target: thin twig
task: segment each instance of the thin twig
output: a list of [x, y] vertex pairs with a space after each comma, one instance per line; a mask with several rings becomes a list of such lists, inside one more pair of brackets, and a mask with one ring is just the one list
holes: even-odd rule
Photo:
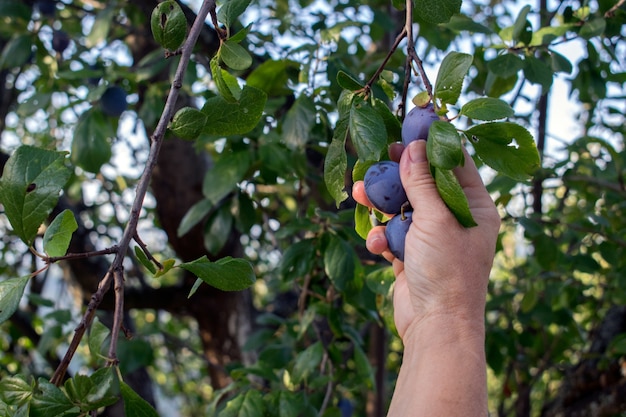
[[147, 247], [147, 245], [142, 241], [137, 232], [136, 232], [133, 238], [135, 241], [140, 247], [149, 260], [155, 264], [159, 270], [163, 270], [163, 265], [153, 256]]
[[[210, 11], [216, 8], [215, 0], [204, 0], [182, 48], [181, 58], [173, 80], [172, 85], [159, 121], [151, 138], [151, 146], [146, 165], [138, 183], [129, 219], [116, 251], [114, 259], [107, 273], [101, 282], [97, 291], [92, 297], [85, 313], [79, 325], [76, 329], [74, 336], [63, 359], [51, 379], [51, 384], [60, 385], [66, 372], [70, 362], [86, 330], [90, 326], [96, 311], [110, 285], [116, 275], [122, 275], [122, 279], [116, 278], [116, 290], [123, 292], [123, 264], [130, 242], [136, 234], [139, 219], [145, 196], [148, 189], [153, 170], [156, 165], [159, 153], [169, 122], [175, 111], [176, 102], [183, 84], [183, 80], [194, 46], [203, 27], [206, 18]], [[116, 303], [124, 301], [116, 298]], [[120, 322], [113, 326], [119, 328]], [[120, 309], [116, 304], [116, 312]]]
[[396, 38], [394, 43], [387, 54], [385, 58], [374, 74], [366, 84], [366, 88], [368, 91], [376, 81], [384, 69], [387, 63], [393, 54], [396, 50], [400, 43], [407, 35], [406, 26]]
[[97, 291], [93, 294], [81, 321], [75, 330], [75, 332], [69, 347], [60, 363], [50, 380], [51, 383], [60, 386], [63, 380], [68, 367], [87, 329], [90, 325], [95, 314], [97, 306], [101, 303], [105, 293], [108, 291], [113, 276], [109, 271], [100, 282]]
[[116, 356], [118, 337], [123, 324], [124, 306], [124, 282], [123, 269], [120, 268], [113, 271], [114, 281], [115, 307], [114, 311], [113, 324], [111, 330], [111, 339], [108, 353], [109, 365], [117, 365], [119, 361]]
[[44, 256], [43, 261], [48, 264], [56, 263], [57, 262], [67, 260], [83, 259], [93, 257], [105, 255], [110, 254], [114, 254], [118, 253], [118, 246], [114, 246], [100, 250], [81, 253], [67, 253], [66, 255], [55, 257], [48, 257]]
[[[415, 61], [418, 71], [428, 95], [432, 101], [433, 96], [432, 85], [424, 69], [423, 63], [416, 51], [415, 46], [415, 40], [413, 36], [413, 0], [407, 0], [406, 4], [405, 27], [407, 39], [407, 59], [409, 68], [405, 68], [405, 77], [410, 77], [410, 63]], [[405, 86], [408, 90], [408, 84], [405, 80]], [[404, 96], [406, 99], [406, 92]]]
[[619, 0], [615, 5], [605, 12], [604, 18], [610, 18], [614, 16], [617, 9], [623, 5], [626, 1], [626, 0]]

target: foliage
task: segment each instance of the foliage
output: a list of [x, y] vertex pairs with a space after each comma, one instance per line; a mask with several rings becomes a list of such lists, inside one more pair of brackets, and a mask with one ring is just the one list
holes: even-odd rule
[[[487, 355], [490, 377], [490, 407], [495, 415], [549, 415], [569, 368], [584, 361], [610, 308], [626, 305], [624, 104], [626, 13], [623, 4], [610, 2], [549, 2], [546, 11], [513, 0], [490, 6], [478, 1], [338, 1], [236, 0], [200, 3], [0, 0], [1, 147], [8, 156], [0, 182], [1, 217], [0, 266], [0, 415], [92, 415], [122, 399], [126, 415], [158, 415], [174, 405], [180, 415], [297, 416], [382, 415], [401, 360], [401, 345], [393, 329], [391, 298], [393, 274], [389, 265], [365, 252], [362, 241], [373, 223], [385, 218], [352, 202], [350, 188], [373, 162], [388, 158], [387, 145], [400, 140], [400, 124], [408, 107], [432, 102], [443, 121], [434, 123], [428, 137], [428, 155], [440, 194], [461, 223], [471, 228], [474, 221], [452, 169], [462, 163], [464, 145], [479, 164], [504, 220], [487, 306]], [[161, 150], [182, 138], [211, 163], [197, 190], [200, 196], [179, 220], [170, 240], [187, 238], [199, 227], [203, 235], [202, 255], [191, 257], [163, 243], [165, 218], [159, 218], [158, 189], [147, 190]], [[225, 291], [249, 291], [255, 312], [252, 329], [246, 329], [243, 360], [216, 364], [208, 353], [200, 318], [187, 312], [204, 307], [195, 304], [206, 285]], [[107, 265], [82, 307], [58, 294], [68, 292], [62, 277], [72, 263], [84, 258], [104, 260]], [[566, 85], [576, 106], [577, 131], [562, 131], [554, 112], [556, 85]], [[626, 352], [623, 335], [609, 339], [597, 362], [597, 372], [610, 372]], [[140, 395], [131, 375], [143, 369], [165, 399], [152, 404]], [[124, 299], [136, 291], [153, 295], [161, 288], [170, 296], [135, 308], [124, 320]], [[108, 112], [100, 98], [112, 86], [128, 94], [121, 116]], [[59, 51], [52, 43], [54, 32], [68, 33], [71, 45]], [[227, 328], [235, 319], [225, 311], [208, 318]], [[229, 383], [221, 386], [210, 376], [218, 366], [227, 371]], [[179, 289], [185, 290], [182, 309], [171, 307]], [[84, 242], [80, 253], [70, 251], [76, 242]], [[134, 339], [130, 335], [126, 319], [133, 319]], [[107, 289], [115, 299], [107, 306]]]

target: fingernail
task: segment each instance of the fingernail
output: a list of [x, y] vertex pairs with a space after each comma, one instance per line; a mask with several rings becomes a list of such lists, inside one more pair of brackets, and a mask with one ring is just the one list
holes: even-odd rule
[[426, 157], [425, 146], [426, 142], [422, 140], [418, 140], [409, 144], [408, 149], [409, 154], [409, 158], [413, 163], [417, 163], [426, 161]]

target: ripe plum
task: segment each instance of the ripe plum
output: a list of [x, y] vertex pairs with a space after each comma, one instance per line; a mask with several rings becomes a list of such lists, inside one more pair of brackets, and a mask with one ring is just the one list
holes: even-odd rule
[[107, 115], [115, 117], [119, 117], [127, 108], [126, 93], [121, 87], [117, 86], [108, 87], [101, 97], [100, 102], [101, 107], [103, 112]]
[[406, 235], [412, 222], [412, 211], [406, 211], [401, 214], [395, 216], [386, 224], [385, 231], [385, 235], [387, 239], [389, 249], [395, 257], [402, 261], [404, 261]]
[[432, 103], [430, 103], [425, 107], [420, 107], [418, 106], [412, 109], [406, 116], [402, 124], [401, 136], [403, 144], [406, 146], [413, 141], [421, 139], [425, 141], [428, 137], [428, 132], [431, 125], [435, 120], [440, 120], [434, 110]]
[[399, 171], [399, 163], [392, 161], [381, 161], [371, 166], [367, 171], [364, 178], [364, 186], [366, 195], [375, 208], [384, 213], [391, 214], [397, 214], [401, 212], [402, 207], [408, 200], [404, 189], [401, 182]]
[[68, 47], [70, 43], [70, 39], [69, 35], [65, 32], [61, 30], [55, 30], [53, 34], [52, 43], [52, 48], [57, 52], [62, 53]]

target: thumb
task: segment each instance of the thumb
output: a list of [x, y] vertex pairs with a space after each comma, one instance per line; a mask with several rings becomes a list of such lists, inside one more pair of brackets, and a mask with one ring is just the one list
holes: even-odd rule
[[415, 212], [421, 214], [430, 216], [439, 213], [445, 213], [446, 207], [439, 194], [433, 177], [432, 176], [426, 153], [426, 141], [422, 140], [418, 140], [410, 143], [403, 151], [400, 161], [400, 172], [401, 180], [409, 201]]

